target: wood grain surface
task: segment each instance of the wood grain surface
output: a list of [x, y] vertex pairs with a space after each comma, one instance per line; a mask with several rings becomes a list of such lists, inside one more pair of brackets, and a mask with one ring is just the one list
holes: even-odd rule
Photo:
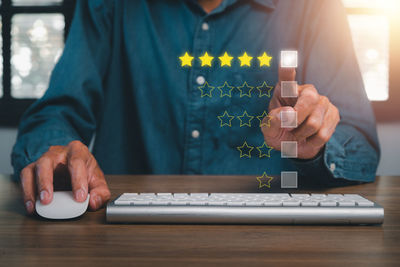
[[[0, 266], [182, 266], [367, 266], [400, 266], [400, 177], [379, 177], [376, 183], [326, 189], [303, 189], [295, 192], [357, 193], [377, 202], [385, 208], [385, 223], [379, 226], [305, 226], [253, 225], [113, 225], [105, 223], [105, 208], [95, 212], [87, 212], [81, 217], [73, 220], [51, 221], [25, 215], [18, 183], [11, 182], [10, 176], [0, 175]], [[114, 199], [123, 192], [259, 192], [254, 176], [106, 176]], [[262, 192], [276, 192], [281, 190], [268, 190]]]

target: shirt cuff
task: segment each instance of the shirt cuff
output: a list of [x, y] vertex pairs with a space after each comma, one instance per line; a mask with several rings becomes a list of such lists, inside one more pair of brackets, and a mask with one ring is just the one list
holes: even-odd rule
[[51, 146], [60, 145], [65, 146], [70, 142], [74, 140], [81, 140], [72, 134], [66, 134], [66, 132], [62, 130], [49, 130], [47, 131], [41, 131], [44, 133], [38, 137], [37, 133], [33, 135], [28, 134], [19, 138], [18, 141], [14, 147], [11, 157], [11, 161], [14, 168], [13, 180], [18, 181], [20, 180], [20, 174], [21, 170], [31, 163], [35, 161], [41, 157]]
[[306, 160], [294, 159], [292, 162], [298, 170], [300, 175], [305, 176], [324, 185], [333, 185], [352, 184], [362, 182], [373, 182], [375, 178], [378, 161], [378, 153], [371, 145], [362, 134], [353, 127], [349, 125], [340, 125], [320, 153], [314, 159]]

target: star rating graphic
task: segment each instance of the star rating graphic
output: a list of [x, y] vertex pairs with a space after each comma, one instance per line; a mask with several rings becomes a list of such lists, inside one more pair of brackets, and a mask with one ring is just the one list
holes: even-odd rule
[[[255, 97], [261, 98], [266, 97], [271, 98], [274, 87], [266, 81], [261, 81], [261, 83], [249, 85], [246, 81], [241, 81], [243, 84], [230, 85], [227, 80], [223, 83], [211, 85], [205, 80], [209, 70], [215, 71], [217, 67], [226, 68], [233, 67], [233, 71], [238, 71], [238, 68], [251, 68], [252, 70], [256, 67], [265, 70], [275, 65], [274, 57], [266, 51], [242, 51], [241, 55], [232, 55], [227, 51], [201, 51], [196, 55], [192, 55], [190, 51], [184, 52], [179, 58], [181, 67], [188, 67], [194, 70], [191, 77], [197, 77], [195, 81], [199, 85], [198, 88], [201, 93], [201, 97], [207, 97], [212, 98], [214, 89], [218, 88], [220, 98], [226, 97], [234, 99], [221, 99], [224, 105], [230, 105], [234, 108], [237, 104], [238, 98], [246, 97], [250, 98]], [[242, 115], [238, 114], [229, 114], [227, 110], [222, 113], [221, 109], [222, 115], [217, 116], [220, 127], [232, 127], [232, 121], [235, 126], [252, 128], [251, 122], [255, 117], [259, 122], [259, 127], [270, 127], [272, 118], [265, 110], [259, 115], [260, 113], [249, 115], [245, 109]], [[271, 152], [274, 148], [269, 146], [265, 142], [249, 145], [246, 140], [242, 145], [236, 147], [240, 154], [240, 158], [246, 158], [250, 159], [253, 150], [253, 156], [265, 161], [265, 158], [271, 158]], [[280, 68], [297, 67], [297, 51], [281, 51], [280, 56]], [[281, 172], [281, 188], [297, 188], [297, 172], [290, 171], [288, 172]], [[265, 172], [262, 175], [256, 178], [259, 184], [259, 188], [271, 188], [271, 181], [274, 179]], [[284, 144], [293, 142], [282, 141], [281, 144], [282, 149], [281, 157], [286, 157], [284, 152]], [[290, 92], [298, 90], [292, 90], [291, 84], [287, 85], [287, 88]], [[290, 94], [282, 93], [282, 97], [292, 97]], [[286, 156], [289, 157], [297, 157], [297, 142], [295, 148], [296, 156]], [[252, 94], [253, 89], [257, 89], [256, 93]], [[210, 68], [207, 71], [201, 68]], [[235, 116], [239, 122], [236, 124]], [[287, 81], [282, 81], [282, 85], [284, 82], [290, 83]], [[255, 76], [250, 74], [250, 78]], [[239, 101], [243, 103], [245, 99]], [[258, 125], [253, 122], [253, 126]]]
[[271, 97], [271, 92], [273, 88], [273, 86], [270, 86], [264, 81], [262, 85], [256, 87], [259, 92], [259, 97], [268, 96], [266, 97]]
[[251, 158], [251, 151], [255, 148], [253, 147], [248, 145], [246, 141], [245, 141], [242, 146], [236, 148], [240, 151], [240, 158], [245, 157]]
[[[256, 116], [256, 117], [259, 121], [260, 122], [259, 126], [262, 127], [266, 126], [269, 127], [270, 127], [270, 122], [272, 118], [273, 117], [269, 116], [267, 112], [265, 110], [260, 116]], [[268, 119], [266, 123], [264, 122], [263, 121], [263, 120], [266, 116]]]
[[[199, 61], [201, 67], [213, 67], [214, 58], [209, 52], [205, 51], [204, 54], [198, 56]], [[265, 50], [261, 55], [257, 57], [259, 67], [270, 67], [273, 57], [268, 54]], [[228, 53], [225, 50], [224, 54], [218, 57], [219, 61], [219, 67], [232, 67], [232, 60], [235, 58]], [[253, 61], [253, 57], [251, 56], [245, 51], [242, 55], [237, 57], [240, 67], [251, 67]], [[186, 67], [184, 66], [192, 67], [192, 64], [194, 57], [189, 54], [189, 52], [185, 52], [184, 55], [179, 57], [181, 63], [181, 67]]]
[[270, 158], [271, 156], [270, 154], [273, 148], [268, 146], [264, 141], [263, 144], [260, 146], [256, 147], [259, 152], [259, 158], [266, 157]]
[[215, 57], [209, 56], [207, 52], [205, 52], [203, 56], [199, 57], [199, 58], [201, 62], [201, 66], [204, 67], [202, 66], [207, 66], [211, 67], [212, 66], [212, 62], [214, 58]]
[[181, 61], [181, 65], [182, 67], [187, 66], [191, 67], [192, 65], [192, 61], [194, 57], [190, 56], [187, 51], [183, 56], [179, 57], [179, 58]]
[[223, 67], [223, 66], [227, 66], [231, 67], [231, 62], [233, 58], [234, 57], [230, 56], [226, 51], [224, 54], [224, 55], [219, 57], [220, 62], [220, 66]]
[[[226, 96], [227, 97], [231, 98], [235, 91], [234, 90], [236, 87], [240, 97], [249, 97], [249, 98], [253, 97], [252, 90], [253, 92], [254, 86], [251, 86], [245, 81], [242, 86], [231, 86], [226, 80], [223, 85], [219, 86], [211, 86], [207, 81], [203, 86], [199, 87], [198, 87], [201, 91], [202, 92], [201, 97], [208, 96], [208, 97], [212, 97], [211, 91], [216, 87], [217, 87], [220, 92], [220, 96], [221, 98]], [[256, 87], [259, 92], [258, 97], [262, 98], [263, 97], [271, 97], [271, 95], [273, 87], [268, 85], [265, 81], [263, 84], [259, 86]]]
[[[217, 116], [220, 122], [220, 126], [223, 127], [223, 126], [227, 126], [231, 127], [232, 126], [231, 122], [236, 116], [237, 118], [240, 122], [239, 127], [247, 126], [248, 127], [252, 127], [251, 121], [255, 118], [257, 118], [260, 122], [260, 128], [262, 125], [262, 121], [264, 117], [269, 117], [265, 111], [259, 116], [253, 116], [249, 115], [247, 111], [245, 110], [242, 115], [238, 115], [232, 114], [234, 115], [229, 114], [228, 111], [224, 110], [226, 111], [221, 115]], [[268, 125], [269, 125], [270, 119], [268, 121]], [[265, 123], [264, 123], [266, 127], [267, 124]]]
[[251, 60], [254, 58], [250, 56], [246, 53], [248, 52], [244, 52], [243, 55], [238, 57], [238, 58], [240, 61], [240, 66], [243, 67], [241, 66], [246, 66], [250, 67], [251, 65]]
[[259, 188], [265, 187], [270, 188], [271, 186], [271, 184], [270, 184], [273, 179], [274, 178], [270, 176], [269, 177], [265, 171], [262, 176], [256, 177], [257, 181], [258, 179], [259, 184]]
[[[247, 113], [247, 111], [244, 111], [243, 115], [239, 116], [238, 117], [239, 121], [240, 119], [240, 127], [245, 126], [251, 127], [251, 120], [255, 117], [253, 116], [249, 116]], [[243, 118], [246, 117], [246, 119]]]
[[201, 97], [206, 97], [204, 96], [212, 97], [212, 91], [213, 91], [215, 87], [209, 85], [207, 81], [206, 81], [203, 86], [198, 87], [198, 88], [201, 92]]
[[234, 118], [234, 116], [229, 115], [227, 111], [225, 111], [222, 116], [217, 116], [220, 121], [220, 127], [228, 126], [231, 127], [231, 122]]
[[251, 97], [251, 91], [252, 91], [254, 87], [248, 85], [247, 82], [243, 82], [245, 83], [241, 86], [237, 87], [240, 92], [240, 97], [247, 96], [247, 97]]
[[272, 59], [272, 57], [270, 56], [265, 52], [260, 56], [256, 58], [259, 60], [259, 65], [260, 67], [265, 66], [270, 67], [270, 63]]
[[226, 96], [231, 97], [232, 90], [236, 87], [230, 86], [226, 81], [223, 86], [216, 87], [220, 90], [220, 93], [221, 91], [220, 97]]

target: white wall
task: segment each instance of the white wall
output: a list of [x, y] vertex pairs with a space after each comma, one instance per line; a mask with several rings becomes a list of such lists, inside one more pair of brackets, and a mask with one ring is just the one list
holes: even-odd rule
[[[400, 131], [400, 123], [387, 123], [383, 124], [378, 124], [378, 133], [381, 145], [382, 154], [380, 164], [378, 168], [378, 175], [400, 175], [400, 137], [399, 139]], [[10, 155], [13, 144], [14, 145], [16, 138], [17, 129], [9, 128], [0, 128], [0, 174], [8, 174], [12, 173], [12, 168], [10, 162]]]

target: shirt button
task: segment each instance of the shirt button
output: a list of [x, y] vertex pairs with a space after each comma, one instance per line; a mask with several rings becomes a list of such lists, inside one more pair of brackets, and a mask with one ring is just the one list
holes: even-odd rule
[[203, 85], [205, 82], [205, 78], [203, 76], [199, 76], [196, 78], [196, 82], [200, 85]]
[[206, 31], [209, 30], [209, 24], [205, 22], [202, 24], [202, 30]]
[[200, 135], [200, 132], [197, 130], [193, 130], [191, 134], [193, 138], [197, 139]]
[[335, 163], [331, 163], [330, 165], [330, 169], [332, 172], [335, 171], [336, 167]]

